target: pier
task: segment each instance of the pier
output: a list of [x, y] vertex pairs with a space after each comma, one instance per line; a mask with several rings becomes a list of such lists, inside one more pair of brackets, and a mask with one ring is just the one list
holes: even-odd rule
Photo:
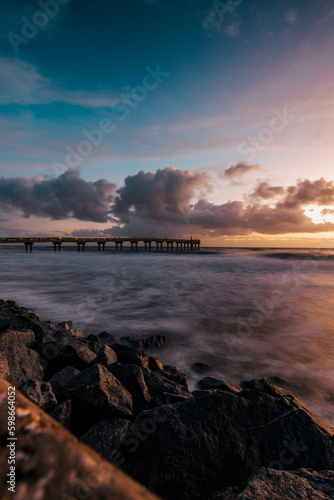
[[140, 243], [143, 251], [150, 251], [155, 250], [160, 253], [164, 249], [167, 251], [193, 251], [200, 250], [200, 239], [185, 239], [157, 238], [143, 237], [104, 237], [86, 238], [82, 237], [78, 238], [72, 237], [19, 237], [17, 238], [0, 238], [0, 244], [23, 244], [27, 253], [32, 252], [34, 244], [43, 243], [52, 243], [55, 251], [60, 253], [63, 243], [72, 243], [77, 245], [78, 252], [85, 251], [86, 244], [91, 243], [96, 243], [98, 252], [105, 251], [107, 243], [114, 244], [115, 251], [123, 251], [123, 245], [128, 243], [131, 251], [138, 251]]

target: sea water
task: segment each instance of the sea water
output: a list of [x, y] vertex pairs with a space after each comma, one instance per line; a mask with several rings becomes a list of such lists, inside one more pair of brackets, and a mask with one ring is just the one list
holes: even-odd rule
[[210, 374], [233, 384], [259, 377], [280, 377], [287, 388], [301, 398], [309, 408], [328, 423], [334, 425], [334, 250], [247, 249], [207, 248], [197, 252], [135, 252], [125, 249], [121, 252], [107, 246], [105, 252], [98, 252], [96, 246], [86, 246], [86, 252], [78, 253], [76, 248], [63, 246], [63, 251], [55, 253], [52, 246], [34, 245], [32, 253], [26, 253], [23, 245], [16, 246], [4, 245], [0, 258], [0, 298], [15, 300], [21, 305], [32, 309], [45, 320], [60, 321], [71, 320], [87, 334], [106, 330], [118, 336], [132, 335], [165, 334], [168, 345], [154, 354], [164, 363], [178, 366], [189, 373], [191, 390], [202, 376], [191, 371], [191, 365], [199, 361], [212, 367]]

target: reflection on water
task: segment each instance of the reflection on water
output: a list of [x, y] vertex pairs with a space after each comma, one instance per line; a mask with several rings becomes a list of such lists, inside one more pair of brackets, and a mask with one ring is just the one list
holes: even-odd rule
[[[0, 296], [34, 309], [45, 319], [56, 321], [71, 319], [87, 333], [107, 330], [117, 335], [139, 335], [151, 333], [167, 334], [168, 346], [159, 352], [159, 358], [166, 363], [174, 364], [190, 372], [191, 363], [201, 361], [211, 364], [215, 374], [232, 383], [256, 377], [275, 376], [288, 379], [294, 392], [302, 397], [312, 410], [333, 426], [334, 384], [333, 348], [334, 344], [334, 251], [328, 251], [245, 249], [209, 249], [198, 254], [126, 252], [97, 252], [95, 246], [80, 254], [73, 248], [54, 255], [53, 249], [35, 245], [32, 254], [26, 255], [22, 247], [4, 247], [0, 260], [1, 285]], [[193, 374], [192, 387], [199, 377]]]

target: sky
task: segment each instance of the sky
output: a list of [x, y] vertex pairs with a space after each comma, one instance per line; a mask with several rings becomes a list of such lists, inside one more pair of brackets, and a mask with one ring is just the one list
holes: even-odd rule
[[1, 237], [35, 235], [190, 237], [200, 238], [204, 246], [334, 247], [334, 144], [332, 138], [334, 127], [334, 0], [213, 0], [69, 0], [2, 0], [0, 8], [0, 233]]

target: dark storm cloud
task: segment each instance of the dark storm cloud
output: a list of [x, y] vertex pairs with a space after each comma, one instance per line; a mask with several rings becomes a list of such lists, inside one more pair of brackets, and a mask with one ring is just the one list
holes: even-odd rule
[[260, 165], [250, 165], [240, 162], [239, 163], [226, 169], [223, 173], [224, 177], [230, 178], [240, 177], [248, 173], [255, 171], [260, 171], [261, 169]]
[[106, 222], [110, 219], [109, 214], [109, 207], [111, 200], [111, 195], [117, 186], [103, 179], [93, 182], [87, 182], [81, 179], [77, 170], [70, 169], [57, 178], [47, 179], [41, 176], [33, 178], [24, 177], [10, 178], [0, 178], [0, 203], [5, 209], [15, 208], [21, 210], [26, 218], [33, 215], [59, 220], [70, 218], [87, 221]]
[[112, 208], [114, 215], [118, 217], [122, 223], [129, 223], [135, 212], [138, 218], [157, 220], [167, 222], [178, 222], [182, 216], [186, 216], [187, 209], [196, 189], [209, 189], [209, 179], [206, 173], [193, 172], [185, 169], [185, 171], [171, 167], [167, 167], [154, 173], [140, 171], [137, 175], [126, 177], [124, 186], [117, 191], [118, 196]]

